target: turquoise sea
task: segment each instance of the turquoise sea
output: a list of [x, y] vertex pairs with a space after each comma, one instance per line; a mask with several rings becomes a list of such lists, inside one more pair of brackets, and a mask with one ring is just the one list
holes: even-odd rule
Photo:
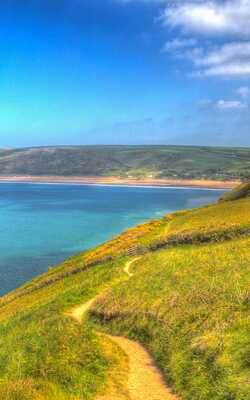
[[183, 188], [176, 188], [93, 186], [54, 184], [27, 184], [1, 183], [0, 189], [0, 295], [15, 288], [35, 276], [47, 270], [48, 266], [56, 265], [69, 256], [101, 243], [113, 237], [125, 229], [153, 218], [157, 218], [165, 214], [175, 210], [197, 207], [215, 201], [224, 191], [218, 190]]

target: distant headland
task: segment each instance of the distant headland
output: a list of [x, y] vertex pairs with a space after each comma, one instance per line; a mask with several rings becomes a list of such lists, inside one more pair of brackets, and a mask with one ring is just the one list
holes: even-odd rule
[[70, 146], [36, 147], [13, 149], [0, 149], [0, 181], [64, 183], [115, 185], [166, 186], [184, 186], [214, 188], [231, 188], [240, 182], [250, 179], [249, 170], [250, 148], [190, 146], [179, 146], [161, 145], [157, 146], [147, 145], [126, 145], [112, 146], [99, 145], [95, 146]]

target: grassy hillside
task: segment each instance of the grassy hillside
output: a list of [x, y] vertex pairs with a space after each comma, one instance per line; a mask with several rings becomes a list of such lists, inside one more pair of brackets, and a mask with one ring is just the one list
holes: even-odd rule
[[250, 183], [248, 182], [246, 182], [239, 186], [238, 186], [233, 190], [224, 194], [224, 195], [221, 199], [221, 201], [230, 201], [237, 200], [243, 198], [250, 197]]
[[[250, 197], [242, 195], [236, 200], [230, 200], [198, 209], [175, 213], [131, 229], [103, 245], [76, 256], [0, 299], [0, 400], [120, 399], [129, 400], [127, 378], [129, 369], [127, 357], [106, 333], [125, 336], [140, 341], [152, 355], [163, 373], [166, 381], [181, 400], [250, 400], [250, 322], [249, 318], [250, 296], [250, 251]], [[69, 312], [72, 307], [87, 301], [99, 294], [98, 298], [84, 322], [80, 325], [71, 319]], [[133, 277], [129, 279], [123, 270], [128, 260], [133, 260], [135, 256], [139, 258], [133, 263]]]
[[15, 149], [0, 149], [0, 175], [24, 175], [93, 176], [109, 176], [147, 178], [199, 179], [232, 180], [249, 178], [250, 162], [250, 148], [229, 148], [178, 146], [73, 146], [69, 147], [54, 147]]

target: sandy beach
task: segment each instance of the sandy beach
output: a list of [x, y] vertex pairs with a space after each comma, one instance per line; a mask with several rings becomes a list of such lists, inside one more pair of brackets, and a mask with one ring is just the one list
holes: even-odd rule
[[68, 176], [70, 177], [62, 176], [0, 176], [0, 183], [8, 182], [23, 183], [57, 183], [74, 184], [78, 184], [107, 185], [115, 185], [138, 186], [161, 186], [165, 187], [169, 186], [184, 187], [211, 188], [216, 189], [228, 189], [232, 188], [236, 186], [241, 182], [237, 181], [225, 181], [203, 180], [191, 180], [169, 179], [159, 179], [147, 178], [143, 179], [127, 178], [122, 178], [110, 176], [111, 177], [93, 176]]

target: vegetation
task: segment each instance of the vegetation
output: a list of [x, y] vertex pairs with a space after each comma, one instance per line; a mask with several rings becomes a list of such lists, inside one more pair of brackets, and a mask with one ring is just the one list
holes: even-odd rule
[[[167, 382], [182, 400], [250, 400], [250, 322], [249, 318], [250, 302], [250, 252], [250, 198], [240, 186], [237, 196], [203, 208], [175, 213], [131, 229], [103, 245], [67, 260], [62, 264], [5, 296], [0, 301], [0, 400], [98, 399], [108, 393], [108, 398], [129, 400], [127, 389], [128, 360], [119, 348], [105, 333], [126, 336], [141, 342], [155, 359]], [[97, 295], [98, 298], [83, 324], [76, 324], [69, 315], [69, 311], [73, 306], [84, 303]], [[129, 279], [123, 270], [126, 263], [136, 255], [140, 255], [133, 265], [133, 277]]]
[[237, 200], [243, 198], [250, 197], [250, 183], [248, 182], [247, 182], [237, 187], [233, 190], [229, 192], [225, 193], [225, 194], [221, 199], [221, 201], [230, 201]]
[[96, 304], [93, 314], [105, 331], [139, 340], [154, 356], [159, 366], [163, 371], [167, 381], [183, 399], [250, 399], [249, 362], [249, 281], [250, 275], [249, 268], [250, 258], [249, 251], [250, 239], [241, 240], [196, 246], [189, 245], [157, 252], [143, 257], [136, 265], [134, 279], [126, 284], [118, 284]]
[[21, 175], [54, 176], [115, 176], [125, 178], [131, 177], [140, 178], [198, 179], [229, 180], [241, 179], [241, 180], [249, 178], [250, 162], [250, 148], [199, 147], [191, 146], [70, 146], [64, 147], [48, 147], [0, 150], [0, 175]]
[[119, 280], [120, 270], [117, 265], [100, 265], [76, 277], [72, 277], [51, 287], [47, 287], [22, 299], [18, 304], [14, 302], [11, 306], [1, 309], [0, 338], [0, 400], [59, 399], [91, 399], [104, 390], [110, 375], [117, 365], [126, 371], [127, 365], [124, 356], [114, 344], [106, 339], [102, 340], [88, 324], [78, 325], [67, 314], [68, 309], [73, 305], [93, 297], [98, 291], [102, 291], [105, 287], [116, 276]]

